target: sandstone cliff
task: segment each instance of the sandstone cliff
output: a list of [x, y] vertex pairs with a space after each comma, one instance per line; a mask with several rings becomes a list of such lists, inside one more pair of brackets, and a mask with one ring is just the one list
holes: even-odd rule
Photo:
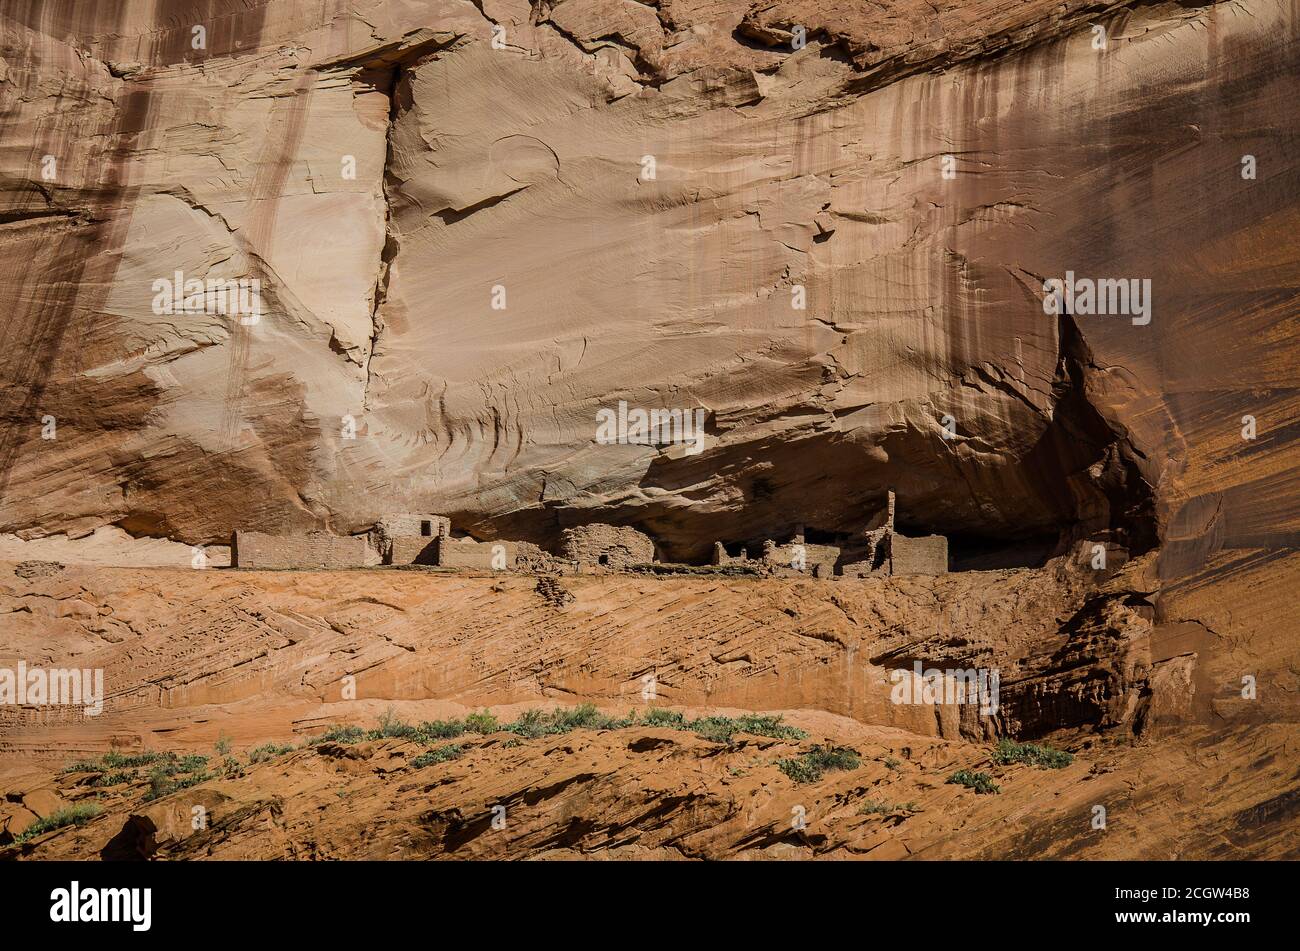
[[[112, 673], [101, 718], [0, 707], [0, 841], [5, 857], [339, 857], [366, 833], [371, 857], [1296, 856], [1297, 657], [1292, 626], [1300, 500], [1296, 466], [1300, 27], [1294, 5], [1276, 0], [1197, 2], [622, 0], [179, 0], [10, 2], [0, 14], [0, 660], [98, 666]], [[441, 512], [475, 535], [557, 547], [566, 528], [605, 521], [651, 534], [663, 558], [704, 562], [714, 540], [754, 545], [804, 526], [810, 539], [866, 528], [892, 487], [903, 532], [950, 537], [954, 575], [834, 581], [622, 574], [567, 579], [392, 571], [258, 573], [174, 568], [205, 544], [215, 569], [233, 529], [361, 534], [391, 512]], [[613, 716], [658, 705], [686, 715], [782, 714], [804, 734], [722, 741], [639, 721], [522, 741], [486, 730], [434, 765], [401, 737], [310, 744], [253, 762], [259, 743], [299, 743], [337, 723], [370, 725], [390, 707], [412, 722], [490, 707], [501, 717], [585, 701]], [[62, 770], [72, 757], [210, 749], [223, 734], [235, 743], [236, 764], [187, 788], [220, 818], [203, 836], [182, 835], [176, 798], [141, 804], [142, 776]], [[1001, 669], [1003, 700], [997, 716], [891, 702], [889, 673], [916, 664]], [[597, 441], [598, 414], [620, 404], [705, 414], [700, 448]], [[1054, 742], [1076, 755], [1068, 769], [993, 768], [1001, 795], [977, 795], [945, 781], [952, 769], [982, 770], [1003, 737]], [[1137, 282], [1123, 314], [1047, 304], [1044, 286], [1066, 278]], [[853, 748], [859, 764], [804, 784], [779, 767], [816, 743]], [[68, 803], [93, 802], [103, 813], [84, 826], [10, 842]], [[517, 820], [506, 837], [481, 835], [503, 801]], [[1099, 803], [1114, 820], [1105, 836], [1088, 824]], [[1093, 543], [1112, 555], [1104, 569], [1086, 562]]]
[[[631, 522], [659, 537], [668, 556], [703, 560], [713, 539], [758, 541], [800, 523], [822, 532], [858, 528], [888, 486], [898, 489], [905, 528], [1045, 545], [1098, 530], [1141, 552], [1165, 535], [1196, 562], [1207, 545], [1293, 543], [1299, 515], [1284, 429], [1293, 401], [1296, 197], [1295, 12], [1280, 2], [880, 4], [559, 2], [267, 3], [10, 3], [0, 21], [0, 303], [6, 313], [0, 530], [27, 538], [116, 526], [138, 537], [224, 543], [233, 527], [358, 532], [389, 511], [445, 511], [479, 534], [554, 543], [562, 527], [599, 518]], [[709, 411], [704, 452], [593, 443], [595, 412], [618, 402]], [[1151, 320], [1043, 314], [1041, 283], [1065, 275], [1151, 279]], [[155, 314], [153, 282], [174, 276], [260, 281], [264, 315], [251, 327], [222, 314]], [[1243, 414], [1259, 420], [1261, 438], [1240, 439]], [[1259, 174], [1243, 180], [1242, 156], [1253, 155]]]

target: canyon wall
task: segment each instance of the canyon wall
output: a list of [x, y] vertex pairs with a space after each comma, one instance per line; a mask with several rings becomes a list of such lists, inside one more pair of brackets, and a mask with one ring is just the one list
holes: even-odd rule
[[[555, 543], [563, 527], [597, 520], [632, 524], [656, 537], [664, 556], [704, 561], [714, 539], [755, 543], [794, 529], [857, 530], [893, 486], [903, 532], [1054, 545], [1091, 536], [1142, 552], [1164, 541], [1162, 572], [1171, 579], [1192, 572], [1218, 549], [1294, 546], [1300, 517], [1294, 460], [1298, 198], [1296, 10], [1290, 3], [889, 3], [609, 2], [155, 2], [10, 2], [0, 14], [0, 380], [0, 534], [83, 536], [103, 527], [191, 544], [224, 542], [233, 530], [362, 532], [388, 511], [443, 511], [477, 535]], [[618, 404], [707, 411], [704, 450], [595, 442], [596, 413]], [[1066, 276], [1151, 281], [1146, 315], [1045, 314], [1043, 282]], [[193, 279], [256, 282], [257, 314], [210, 313], [167, 286]], [[1257, 420], [1257, 439], [1242, 439], [1243, 415]]]

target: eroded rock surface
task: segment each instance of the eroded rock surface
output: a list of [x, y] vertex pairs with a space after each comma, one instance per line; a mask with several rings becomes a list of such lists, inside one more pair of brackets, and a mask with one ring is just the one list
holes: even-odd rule
[[[704, 561], [714, 539], [757, 542], [802, 524], [815, 531], [855, 530], [891, 485], [898, 490], [904, 528], [987, 539], [1062, 539], [1100, 532], [1141, 551], [1172, 530], [1203, 556], [1206, 506], [1232, 513], [1227, 531], [1243, 546], [1295, 539], [1297, 512], [1288, 440], [1238, 438], [1243, 413], [1278, 431], [1292, 396], [1295, 335], [1275, 333], [1294, 313], [1295, 156], [1296, 24], [1286, 4], [893, 4], [524, 2], [314, 5], [275, 0], [196, 15], [162, 5], [119, 10], [83, 3], [10, 4], [0, 21], [4, 142], [0, 150], [0, 301], [6, 309], [0, 532], [82, 535], [104, 525], [191, 544], [225, 542], [232, 529], [363, 531], [388, 511], [444, 511], [478, 534], [554, 543], [564, 525], [614, 520], [652, 532], [668, 556]], [[634, 405], [707, 409], [709, 438], [704, 452], [594, 443], [595, 412], [624, 399]], [[1152, 280], [1152, 321], [1043, 314], [1041, 281], [1065, 274]], [[264, 315], [250, 327], [221, 314], [155, 314], [153, 281], [183, 276], [260, 280]], [[1241, 178], [1243, 154], [1258, 161], [1257, 179]]]
[[[8, 841], [91, 790], [59, 770], [69, 757], [111, 750], [208, 749], [224, 732], [240, 750], [377, 718], [392, 704], [410, 719], [588, 700], [612, 711], [654, 703], [678, 709], [784, 712], [819, 741], [854, 745], [866, 764], [800, 789], [772, 763], [804, 748], [781, 740], [725, 746], [636, 726], [514, 747], [488, 735], [457, 761], [415, 768], [401, 743], [317, 747], [207, 780], [149, 807], [114, 793], [100, 818], [11, 847], [26, 857], [354, 856], [361, 825], [372, 856], [926, 857], [930, 856], [1295, 857], [1297, 667], [1292, 624], [1300, 514], [1296, 441], [1299, 23], [1282, 0], [1205, 3], [622, 0], [135, 4], [6, 3], [0, 31], [0, 659], [102, 667], [110, 676], [103, 715], [0, 707], [0, 838]], [[443, 513], [478, 539], [518, 539], [521, 561], [545, 570], [565, 528], [603, 522], [647, 532], [662, 558], [705, 562], [713, 544], [862, 531], [892, 487], [903, 533], [949, 535], [955, 566], [1001, 570], [836, 582], [714, 575], [432, 576], [419, 571], [195, 572], [193, 546], [217, 569], [233, 529], [359, 535], [393, 512]], [[914, 665], [1000, 670], [1000, 713], [893, 703], [889, 674]], [[991, 742], [1003, 735], [1059, 742], [1078, 754], [1068, 771], [1001, 770], [1002, 796], [977, 796], [944, 782], [950, 769], [987, 766]], [[597, 414], [619, 404], [707, 414], [701, 448], [597, 442]], [[1147, 307], [1130, 314], [1045, 313], [1043, 283], [1065, 276], [1151, 281]], [[233, 282], [257, 294], [252, 314], [186, 304], [186, 280]], [[200, 800], [220, 818], [209, 834], [186, 835], [182, 809]], [[500, 801], [519, 818], [504, 838], [479, 834]], [[1090, 809], [1107, 802], [1114, 834], [1090, 834]], [[862, 811], [878, 794], [921, 809]], [[813, 817], [805, 835], [788, 831], [794, 805]]]

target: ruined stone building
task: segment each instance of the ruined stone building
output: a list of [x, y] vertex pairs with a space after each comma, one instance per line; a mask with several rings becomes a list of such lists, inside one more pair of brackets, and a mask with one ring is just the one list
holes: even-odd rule
[[891, 553], [890, 557], [891, 573], [896, 575], [919, 574], [945, 574], [948, 570], [948, 541], [945, 536], [935, 535], [920, 537], [908, 537], [895, 534], [891, 540]]
[[[452, 538], [450, 518], [434, 514], [399, 513], [382, 516], [368, 534], [344, 538], [320, 531], [298, 536], [282, 536], [237, 530], [232, 539], [232, 566], [244, 568], [348, 568], [372, 565], [421, 565], [478, 570], [553, 570], [596, 568], [619, 570], [656, 561], [653, 539], [633, 527], [596, 523], [563, 530], [557, 558], [528, 543], [500, 541], [479, 542], [471, 538]], [[731, 556], [722, 542], [714, 542], [713, 565], [752, 564], [771, 574], [861, 577], [912, 574], [938, 574], [947, 572], [947, 539], [937, 535], [919, 538], [904, 537], [894, 530], [895, 498], [891, 490], [884, 507], [859, 534], [839, 539], [839, 544], [808, 542], [801, 525], [784, 544], [765, 539], [757, 556], [744, 549]]]
[[750, 562], [748, 549], [742, 547], [736, 555], [729, 554], [721, 541], [714, 541], [711, 564], [717, 566], [736, 564], [746, 564]]
[[588, 525], [566, 529], [561, 533], [560, 557], [587, 567], [602, 566], [612, 568], [620, 568], [653, 562], [655, 557], [654, 543], [650, 537], [631, 527], [594, 523]]
[[418, 565], [487, 570], [512, 570], [522, 552], [529, 564], [537, 560], [537, 546], [527, 546], [527, 552], [513, 542], [478, 542], [471, 538], [452, 539], [450, 518], [433, 514], [399, 513], [381, 517], [368, 534], [355, 536], [337, 536], [323, 531], [300, 535], [278, 535], [238, 530], [232, 536], [232, 566], [242, 568], [281, 569], [304, 568], [352, 568], [373, 565]]
[[509, 542], [479, 542], [471, 538], [452, 538], [450, 518], [439, 515], [410, 513], [386, 516], [377, 523], [375, 532], [384, 547], [384, 563], [392, 565], [413, 564], [441, 567], [490, 570], [508, 570], [515, 567], [516, 546]]
[[256, 569], [329, 568], [355, 568], [378, 563], [366, 536], [338, 536], [325, 532], [313, 532], [298, 536], [284, 536], [258, 532], [237, 530], [232, 534], [231, 549], [231, 563], [233, 567]]
[[885, 576], [895, 574], [938, 574], [947, 572], [947, 538], [937, 535], [915, 538], [900, 535], [895, 530], [895, 493], [891, 490], [882, 509], [871, 519], [860, 533], [842, 540], [841, 545], [807, 543], [802, 526], [796, 530], [789, 541], [783, 545], [769, 539], [763, 542], [761, 555], [754, 559], [745, 548], [735, 555], [730, 555], [722, 542], [714, 542], [712, 561], [713, 565], [758, 564], [777, 574], [799, 572], [826, 578], [837, 573], [850, 577]]
[[785, 545], [779, 545], [769, 539], [763, 543], [762, 562], [773, 569], [813, 573], [819, 577], [832, 575], [841, 555], [841, 549], [835, 545], [807, 543], [804, 531], [800, 526]]
[[444, 516], [429, 514], [402, 513], [383, 516], [376, 524], [371, 535], [384, 564], [435, 564], [435, 541], [440, 538], [449, 538], [451, 529], [450, 519]]
[[510, 570], [515, 566], [516, 550], [514, 543], [499, 541], [477, 542], [472, 539], [453, 539], [445, 536], [435, 539], [432, 564], [441, 567], [495, 570]]

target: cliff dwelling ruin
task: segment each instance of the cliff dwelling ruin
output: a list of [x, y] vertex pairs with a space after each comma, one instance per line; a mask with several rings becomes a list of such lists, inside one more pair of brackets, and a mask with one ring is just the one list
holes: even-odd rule
[[[564, 529], [554, 554], [527, 542], [500, 540], [480, 541], [468, 536], [453, 538], [451, 518], [442, 515], [403, 513], [381, 517], [370, 532], [349, 538], [316, 531], [299, 536], [239, 530], [231, 537], [232, 567], [251, 569], [361, 568], [382, 565], [495, 570], [612, 571], [625, 570], [658, 563], [654, 539], [633, 527], [594, 523]], [[734, 556], [723, 542], [714, 542], [711, 567], [739, 566], [765, 575], [862, 578], [909, 574], [943, 574], [949, 570], [947, 539], [940, 535], [910, 538], [895, 531], [895, 495], [892, 490], [862, 531], [832, 543], [810, 543], [801, 526], [782, 544], [766, 538], [753, 558], [742, 543]]]

